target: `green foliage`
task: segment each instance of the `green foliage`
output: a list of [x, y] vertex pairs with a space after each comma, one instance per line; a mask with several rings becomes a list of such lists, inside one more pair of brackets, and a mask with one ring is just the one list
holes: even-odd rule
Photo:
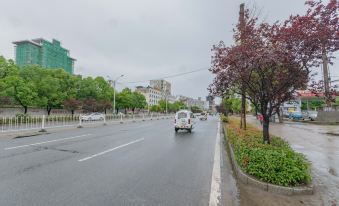
[[173, 104], [171, 104], [170, 108], [171, 106], [171, 112], [175, 112], [181, 109], [187, 109], [187, 107], [184, 103], [180, 101], [178, 101], [174, 102]]
[[132, 92], [129, 88], [125, 88], [117, 95], [116, 100], [116, 108], [119, 109], [123, 109], [127, 110], [128, 109], [132, 109], [133, 111], [136, 109], [142, 109], [146, 107], [147, 105], [147, 103], [145, 97], [141, 93], [137, 92]]
[[220, 117], [221, 121], [225, 123], [229, 122], [228, 121], [228, 116], [227, 116], [223, 114], [221, 114]]
[[133, 91], [132, 96], [131, 108], [134, 109], [138, 108], [139, 109], [145, 108], [147, 104], [145, 97], [145, 96], [138, 92], [134, 92]]
[[27, 112], [27, 108], [35, 103], [37, 95], [36, 88], [32, 82], [24, 79], [21, 77], [16, 75], [14, 76], [10, 76], [5, 78], [4, 83], [5, 81], [5, 95], [11, 97], [19, 104], [25, 109], [25, 113]]
[[226, 113], [240, 113], [241, 111], [241, 100], [240, 98], [236, 98], [232, 96], [225, 98], [223, 98], [222, 103], [222, 105]]
[[[47, 69], [37, 65], [31, 65], [19, 68], [11, 60], [7, 60], [0, 56], [0, 104], [3, 105], [11, 104], [20, 105], [24, 108], [26, 113], [28, 107], [39, 107], [46, 108], [48, 112], [48, 115], [52, 108], [62, 108], [65, 102], [70, 107], [66, 108], [73, 112], [83, 104], [90, 108], [92, 110], [105, 110], [112, 107], [113, 95], [114, 90], [105, 79], [101, 77], [97, 77], [94, 79], [90, 77], [84, 78], [80, 76], [71, 75], [62, 69]], [[70, 102], [66, 102], [69, 98], [73, 100]]]
[[[325, 105], [326, 105], [324, 100], [323, 99], [319, 99], [317, 100], [309, 100], [308, 103], [309, 110], [314, 110], [320, 108], [321, 108]], [[307, 110], [307, 101], [303, 101], [301, 107], [302, 110]]]
[[192, 106], [191, 109], [192, 112], [195, 113], [201, 113], [203, 111], [200, 107], [196, 106]]
[[[181, 109], [187, 109], [186, 105], [182, 102], [181, 101], [177, 101], [173, 103], [167, 102], [167, 111], [170, 112], [176, 112]], [[152, 109], [156, 109], [156, 112], [165, 112], [166, 110], [166, 101], [163, 99], [162, 99], [159, 101], [159, 105], [156, 105], [159, 107], [155, 107]]]
[[160, 110], [161, 110], [159, 105], [153, 105], [150, 107], [150, 111], [153, 112], [160, 112]]
[[302, 154], [296, 152], [291, 148], [287, 142], [278, 137], [271, 137], [271, 144], [264, 144], [262, 140], [262, 132], [250, 125], [246, 131], [240, 130], [238, 125], [239, 123], [238, 119], [231, 118], [227, 127], [227, 136], [233, 146], [236, 160], [243, 171], [263, 181], [283, 186], [295, 186], [307, 184], [311, 181], [310, 169], [310, 165]]

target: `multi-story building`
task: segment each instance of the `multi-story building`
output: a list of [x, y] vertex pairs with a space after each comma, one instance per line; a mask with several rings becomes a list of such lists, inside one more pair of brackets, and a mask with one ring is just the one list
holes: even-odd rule
[[69, 50], [62, 47], [60, 41], [53, 39], [52, 43], [42, 38], [37, 39], [28, 40], [16, 41], [12, 43], [15, 44], [15, 56], [16, 64], [20, 66], [30, 65], [34, 64], [39, 65], [45, 68], [62, 68], [69, 73], [74, 74], [74, 61], [77, 61], [69, 55]]
[[165, 80], [161, 79], [156, 79], [158, 80], [150, 80], [150, 87], [151, 87], [160, 91], [163, 95], [164, 96], [170, 96], [171, 94], [171, 83]]
[[160, 91], [149, 86], [148, 87], [138, 86], [136, 87], [136, 91], [137, 91], [144, 95], [148, 106], [158, 105], [160, 100], [162, 99], [162, 95]]
[[168, 95], [170, 96], [166, 96], [167, 101], [170, 103], [175, 103], [176, 99], [176, 97], [172, 95]]
[[213, 96], [210, 95], [206, 97], [206, 101], [208, 102], [209, 108], [208, 106], [209, 111], [215, 112], [216, 110], [216, 106], [215, 101]]
[[206, 109], [206, 101], [204, 101], [200, 98], [202, 97], [198, 97], [198, 99], [190, 98], [192, 97], [187, 97], [182, 95], [178, 95], [177, 98], [177, 100], [182, 102], [189, 108], [193, 107], [191, 106], [196, 106], [202, 109]]

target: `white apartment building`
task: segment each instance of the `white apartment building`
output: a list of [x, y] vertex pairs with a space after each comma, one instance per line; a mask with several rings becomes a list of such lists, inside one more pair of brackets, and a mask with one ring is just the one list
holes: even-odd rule
[[137, 91], [144, 95], [147, 103], [149, 106], [158, 105], [160, 100], [162, 99], [162, 95], [161, 91], [160, 91], [149, 86], [148, 87], [138, 86], [137, 88], [136, 86], [136, 91]]
[[171, 83], [165, 80], [161, 79], [158, 79], [154, 80], [150, 80], [150, 87], [151, 87], [160, 91], [163, 95], [164, 96], [170, 96], [171, 94]]
[[196, 106], [202, 109], [205, 109], [206, 107], [206, 103], [207, 105], [206, 101], [204, 101], [200, 98], [202, 97], [198, 97], [198, 99], [190, 98], [192, 97], [187, 97], [182, 95], [178, 95], [177, 98], [177, 100], [182, 102], [188, 107]]

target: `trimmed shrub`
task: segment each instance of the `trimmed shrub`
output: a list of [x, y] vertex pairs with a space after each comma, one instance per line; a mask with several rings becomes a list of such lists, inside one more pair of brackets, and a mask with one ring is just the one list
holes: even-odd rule
[[221, 114], [220, 117], [221, 121], [227, 123], [228, 121], [228, 116], [227, 116], [223, 114]]
[[229, 122], [227, 125], [227, 136], [232, 145], [236, 160], [243, 171], [265, 182], [283, 186], [295, 186], [306, 185], [311, 181], [310, 168], [310, 164], [303, 155], [294, 151], [287, 142], [280, 138], [275, 136], [271, 136], [271, 144], [263, 144], [262, 131], [249, 124], [246, 131], [239, 129], [239, 121], [235, 118], [229, 118]]

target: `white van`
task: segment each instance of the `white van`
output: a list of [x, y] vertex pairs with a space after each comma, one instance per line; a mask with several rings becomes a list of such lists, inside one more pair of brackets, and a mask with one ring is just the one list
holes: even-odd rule
[[187, 130], [190, 134], [193, 128], [194, 128], [195, 118], [192, 112], [187, 110], [180, 110], [176, 113], [174, 123], [175, 128], [175, 132], [176, 132], [180, 129], [183, 130]]

